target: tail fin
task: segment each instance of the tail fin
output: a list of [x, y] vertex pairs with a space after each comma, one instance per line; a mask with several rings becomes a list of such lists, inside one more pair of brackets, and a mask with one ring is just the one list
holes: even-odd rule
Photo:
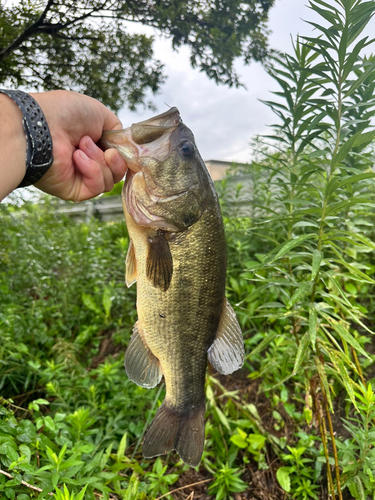
[[158, 410], [150, 427], [146, 433], [143, 445], [143, 457], [150, 458], [168, 453], [169, 451], [176, 450], [179, 454], [182, 460], [187, 464], [194, 467], [199, 464], [203, 452], [204, 442], [204, 421], [205, 405], [203, 404], [184, 412], [178, 412], [176, 409], [170, 408], [165, 401]]

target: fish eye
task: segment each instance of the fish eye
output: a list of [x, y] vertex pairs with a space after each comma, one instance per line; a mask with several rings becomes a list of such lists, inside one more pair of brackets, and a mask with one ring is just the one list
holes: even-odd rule
[[194, 152], [194, 147], [192, 143], [188, 141], [184, 141], [180, 146], [180, 149], [183, 156], [188, 157], [192, 156], [192, 155]]

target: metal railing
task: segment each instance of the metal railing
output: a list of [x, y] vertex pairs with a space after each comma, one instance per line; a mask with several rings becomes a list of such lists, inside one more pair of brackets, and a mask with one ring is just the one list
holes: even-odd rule
[[[97, 218], [102, 221], [107, 221], [124, 220], [124, 216], [121, 196], [103, 196], [99, 198], [78, 203], [66, 202], [61, 202], [56, 206], [56, 211], [78, 221], [83, 221], [87, 222], [93, 217]], [[227, 207], [231, 215], [242, 216], [250, 216], [250, 206], [252, 198], [252, 186], [251, 177], [247, 175], [237, 175], [239, 176], [228, 177], [228, 181], [224, 196]], [[238, 184], [243, 185], [239, 194], [237, 188]]]
[[111, 196], [109, 197], [103, 197], [93, 200], [89, 200], [75, 204], [76, 203], [61, 202], [56, 208], [57, 212], [68, 216], [78, 221], [84, 221], [88, 222], [93, 216], [103, 221], [124, 220], [124, 215], [121, 196]]

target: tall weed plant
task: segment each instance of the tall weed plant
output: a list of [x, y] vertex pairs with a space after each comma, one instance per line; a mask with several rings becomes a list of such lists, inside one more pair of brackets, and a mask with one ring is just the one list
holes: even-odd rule
[[[253, 165], [258, 173], [260, 164], [263, 174], [257, 177], [256, 196], [250, 201], [257, 207], [257, 217], [248, 225], [247, 234], [255, 251], [255, 255], [238, 282], [232, 283], [232, 292], [240, 299], [243, 317], [252, 316], [253, 326], [261, 319], [268, 323], [269, 333], [247, 359], [250, 369], [254, 369], [253, 361], [262, 350], [267, 353], [256, 376], [262, 375], [268, 388], [281, 387], [293, 378], [297, 381], [296, 391], [305, 402], [304, 414], [307, 422], [319, 428], [327, 469], [329, 491], [332, 498], [343, 499], [343, 491], [348, 486], [355, 499], [374, 498], [374, 462], [365, 458], [370, 449], [358, 437], [351, 441], [351, 461], [345, 455], [345, 446], [337, 441], [332, 415], [338, 404], [340, 391], [345, 391], [348, 412], [351, 404], [358, 418], [346, 424], [353, 436], [358, 426], [364, 436], [369, 436], [374, 402], [371, 386], [366, 387], [364, 368], [372, 363], [371, 350], [366, 350], [366, 343], [373, 345], [372, 337], [373, 332], [368, 309], [362, 298], [372, 290], [374, 283], [374, 243], [372, 227], [374, 222], [374, 164], [373, 143], [375, 135], [372, 123], [375, 105], [375, 58], [362, 56], [363, 50], [374, 41], [362, 33], [375, 12], [375, 2], [359, 0], [310, 0], [309, 7], [320, 16], [320, 22], [309, 22], [314, 28], [314, 37], [298, 37], [293, 46], [293, 53], [277, 57], [270, 73], [279, 85], [274, 99], [266, 102], [278, 117], [278, 123], [272, 126], [271, 149], [260, 143], [260, 158]], [[245, 279], [255, 288], [246, 299], [238, 291]], [[287, 483], [280, 479], [280, 483], [288, 492]], [[259, 307], [253, 312], [254, 300]], [[305, 498], [316, 498], [314, 493]]]

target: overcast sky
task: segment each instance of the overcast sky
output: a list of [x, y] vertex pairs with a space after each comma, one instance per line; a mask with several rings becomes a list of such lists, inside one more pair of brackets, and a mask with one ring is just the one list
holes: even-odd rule
[[[267, 74], [260, 63], [253, 63], [248, 66], [238, 63], [237, 69], [247, 89], [236, 89], [217, 85], [204, 74], [192, 69], [189, 62], [189, 48], [184, 48], [178, 52], [173, 51], [168, 40], [157, 38], [155, 45], [155, 54], [165, 65], [165, 72], [168, 78], [157, 97], [150, 95], [150, 99], [156, 104], [158, 113], [168, 109], [166, 105], [178, 107], [184, 122], [194, 133], [201, 155], [205, 160], [214, 159], [244, 162], [249, 161], [251, 156], [250, 140], [255, 134], [267, 133], [267, 126], [275, 121], [274, 114], [259, 99], [270, 99], [269, 90], [277, 90], [277, 85]], [[270, 46], [282, 51], [291, 51], [291, 35], [295, 40], [296, 34], [309, 35], [313, 32], [310, 27], [303, 19], [316, 20], [317, 16], [306, 6], [307, 0], [276, 0], [275, 6], [270, 10]], [[120, 117], [125, 127], [134, 122], [146, 119], [156, 113], [140, 108], [137, 113], [132, 113], [127, 110], [120, 111]]]

